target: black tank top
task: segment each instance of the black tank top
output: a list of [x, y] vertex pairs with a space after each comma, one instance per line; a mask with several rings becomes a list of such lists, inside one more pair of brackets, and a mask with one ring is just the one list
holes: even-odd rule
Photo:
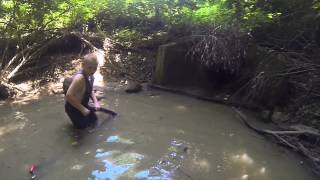
[[[86, 107], [88, 107], [89, 99], [90, 99], [93, 88], [94, 77], [92, 75], [90, 76], [86, 76], [86, 74], [82, 71], [84, 70], [81, 70], [77, 72], [74, 76], [78, 74], [82, 74], [84, 76], [85, 82], [85, 91], [81, 101], [81, 104]], [[71, 105], [73, 107], [70, 103], [66, 102], [67, 105]]]
[[81, 103], [83, 105], [86, 107], [88, 106], [89, 100], [91, 96], [93, 88], [94, 77], [92, 75], [90, 76], [86, 76], [84, 72], [83, 73], [83, 69], [76, 74], [82, 74], [84, 76], [85, 80], [85, 90]]

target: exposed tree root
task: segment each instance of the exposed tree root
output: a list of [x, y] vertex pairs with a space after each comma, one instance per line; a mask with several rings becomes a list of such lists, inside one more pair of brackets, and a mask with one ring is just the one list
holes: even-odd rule
[[320, 176], [320, 147], [319, 149], [320, 134], [317, 130], [309, 127], [303, 126], [297, 126], [286, 128], [283, 130], [276, 131], [272, 130], [258, 129], [260, 128], [255, 127], [248, 122], [247, 118], [243, 112], [236, 108], [232, 108], [240, 117], [240, 118], [247, 127], [262, 135], [274, 137], [280, 144], [293, 150], [301, 154], [306, 157], [313, 167], [313, 171], [316, 175]]

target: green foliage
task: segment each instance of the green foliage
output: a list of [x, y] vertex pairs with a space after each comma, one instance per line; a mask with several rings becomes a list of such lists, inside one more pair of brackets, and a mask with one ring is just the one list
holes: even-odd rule
[[[149, 26], [156, 29], [157, 25], [162, 24], [162, 27], [168, 27], [172, 28], [185, 25], [210, 29], [220, 26], [223, 27], [236, 25], [244, 31], [248, 31], [256, 27], [271, 23], [278, 22], [281, 17], [286, 15], [294, 9], [295, 5], [299, 6], [304, 0], [298, 0], [294, 2], [287, 0], [274, 0], [270, 1], [262, 0], [167, 0], [70, 0], [66, 1], [60, 0], [30, 0], [26, 1], [16, 0], [2, 0], [0, 6], [0, 28], [2, 36], [14, 36], [35, 30], [51, 30], [63, 28], [69, 28], [83, 31], [87, 30], [87, 25], [88, 21], [96, 23], [98, 29], [112, 31], [116, 28], [135, 28], [143, 26]], [[320, 4], [318, 0], [312, 2], [312, 8], [320, 14]]]
[[132, 41], [133, 42], [136, 42], [142, 39], [143, 37], [143, 35], [139, 32], [133, 29], [129, 29], [125, 28], [126, 29], [122, 29], [115, 32], [114, 37], [117, 41], [122, 42], [127, 46], [131, 46]]
[[1, 10], [0, 15], [0, 29], [4, 31], [4, 35], [20, 34], [26, 32], [32, 31], [36, 29], [43, 30], [61, 28], [82, 26], [88, 20], [95, 17], [96, 13], [100, 10], [99, 8], [106, 6], [107, 1], [101, 0], [90, 1], [88, 0], [71, 0], [67, 1], [59, 0], [31, 0], [27, 1], [11, 0], [2, 0], [0, 7]]
[[313, 4], [313, 8], [317, 11], [317, 17], [320, 17], [320, 1], [318, 0], [314, 0]]
[[192, 19], [194, 23], [203, 25], [212, 26], [217, 27], [215, 26], [223, 25], [230, 21], [232, 19], [230, 18], [234, 12], [232, 9], [227, 9], [224, 4], [224, 1], [219, 1], [218, 3], [214, 3], [212, 4], [208, 3], [201, 5], [198, 9], [193, 12]]

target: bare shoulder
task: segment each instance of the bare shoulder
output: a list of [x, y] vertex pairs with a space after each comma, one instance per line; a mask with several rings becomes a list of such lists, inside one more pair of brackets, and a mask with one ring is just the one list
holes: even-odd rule
[[75, 83], [81, 83], [85, 82], [84, 76], [81, 74], [76, 74], [73, 79]]
[[77, 96], [77, 98], [82, 91], [83, 91], [85, 82], [83, 75], [79, 74], [78, 74], [74, 76], [71, 84], [67, 92], [67, 96], [68, 94], [70, 95], [72, 94]]
[[84, 76], [81, 74], [76, 74], [74, 77], [71, 85], [75, 87], [80, 88], [84, 86], [85, 82]]

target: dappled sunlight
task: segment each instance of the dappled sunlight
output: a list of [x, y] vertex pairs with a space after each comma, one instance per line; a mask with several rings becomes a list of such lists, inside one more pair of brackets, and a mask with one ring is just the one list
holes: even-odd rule
[[[209, 162], [209, 160], [203, 157], [200, 157], [201, 152], [200, 149], [196, 148], [193, 153], [192, 156], [191, 160], [191, 164], [188, 165], [192, 168], [191, 169], [198, 171], [205, 172], [210, 172], [212, 169], [212, 165], [211, 163], [213, 162]], [[219, 165], [217, 166], [218, 170], [220, 168]]]
[[99, 50], [95, 52], [96, 56], [97, 56], [97, 60], [100, 67], [104, 65], [105, 63], [105, 52], [103, 50]]
[[112, 39], [108, 38], [105, 38], [103, 42], [103, 46], [104, 52], [109, 53], [111, 48], [114, 48], [114, 43], [113, 45]]
[[[81, 62], [82, 62], [81, 58], [77, 58], [79, 59], [75, 59], [71, 61], [71, 67], [74, 67], [74, 69], [70, 72], [74, 71], [74, 72], [79, 69], [81, 69]], [[74, 73], [70, 74], [71, 75]]]
[[262, 175], [266, 173], [266, 169], [267, 168], [263, 167], [261, 169], [260, 167], [259, 173]]
[[250, 178], [248, 174], [245, 174], [241, 176], [241, 180], [249, 180]]
[[121, 58], [120, 57], [121, 55], [120, 54], [116, 54], [114, 57], [114, 61], [116, 62], [120, 62]]
[[98, 65], [97, 70], [94, 74], [94, 78], [95, 78], [94, 84], [95, 86], [99, 86], [103, 87], [104, 85], [104, 79], [101, 73], [101, 67], [104, 66], [105, 62], [105, 55], [104, 51], [100, 50], [98, 51], [95, 52], [95, 53], [97, 57]]
[[0, 106], [4, 106], [2, 105], [6, 104], [6, 101], [0, 101]]
[[18, 84], [15, 86], [22, 91], [26, 92], [31, 91], [33, 91], [32, 84], [32, 82], [30, 81], [27, 82]]
[[109, 80], [116, 81], [129, 79], [131, 80], [144, 82], [148, 81], [152, 79], [152, 69], [154, 68], [155, 58], [154, 54], [150, 52], [141, 54], [141, 53], [135, 51], [125, 50], [116, 52], [112, 51], [109, 54], [108, 52], [108, 56], [107, 60], [108, 64], [109, 65], [102, 67], [103, 74], [107, 76]]
[[45, 86], [47, 87], [42, 87], [41, 89], [45, 91], [47, 91], [48, 94], [62, 94], [63, 92], [62, 85], [62, 81], [63, 83], [64, 78], [60, 79], [59, 81], [55, 82], [50, 82]]
[[14, 113], [15, 119], [17, 119], [20, 120], [18, 119], [25, 120], [26, 120], [25, 115], [23, 112], [18, 111]]
[[8, 124], [4, 126], [1, 126], [0, 129], [0, 137], [8, 133], [10, 133], [17, 130], [21, 130], [25, 127], [26, 123], [27, 122], [14, 122], [9, 124]]
[[20, 105], [25, 105], [30, 103], [35, 100], [39, 100], [40, 99], [40, 95], [35, 93], [36, 94], [29, 94], [25, 96], [18, 98], [20, 99], [16, 99], [10, 103]]
[[182, 111], [186, 111], [187, 109], [187, 107], [183, 105], [177, 105], [175, 108], [178, 110]]
[[211, 165], [209, 161], [207, 159], [203, 158], [200, 159], [196, 158], [195, 160], [194, 158], [192, 162], [194, 167], [199, 168], [203, 171], [208, 172], [211, 170]]
[[240, 163], [244, 165], [252, 165], [254, 162], [252, 158], [246, 153], [242, 153], [244, 154], [239, 154], [233, 155], [231, 156], [231, 160], [236, 163]]
[[28, 104], [32, 101], [37, 100], [40, 98], [39, 91], [39, 89], [33, 87], [33, 82], [29, 81], [27, 82], [21, 83], [17, 85], [16, 86], [17, 89], [19, 89], [19, 91], [17, 95], [15, 96], [19, 98], [15, 98], [12, 102], [9, 103], [13, 104], [22, 105]]
[[223, 152], [223, 163], [221, 167], [226, 173], [228, 172], [232, 172], [235, 174], [233, 179], [236, 180], [243, 180], [258, 179], [263, 177], [266, 178], [267, 167], [264, 164], [264, 162], [260, 162], [253, 160], [255, 159], [246, 152], [230, 153]]
[[72, 166], [71, 169], [72, 170], [74, 170], [79, 171], [83, 169], [85, 165], [83, 164], [76, 164]]
[[223, 162], [222, 166], [224, 170], [228, 170], [236, 168], [245, 169], [255, 167], [253, 166], [254, 162], [253, 158], [249, 156], [246, 152], [235, 153], [231, 153], [223, 152]]
[[0, 127], [0, 137], [6, 134], [13, 132], [17, 130], [22, 130], [25, 126], [26, 124], [29, 120], [26, 118], [24, 113], [18, 111], [14, 113], [14, 120], [7, 124]]
[[94, 78], [95, 78], [94, 82], [94, 86], [97, 86], [104, 87], [104, 79], [100, 72], [100, 71], [97, 70], [94, 74]]

